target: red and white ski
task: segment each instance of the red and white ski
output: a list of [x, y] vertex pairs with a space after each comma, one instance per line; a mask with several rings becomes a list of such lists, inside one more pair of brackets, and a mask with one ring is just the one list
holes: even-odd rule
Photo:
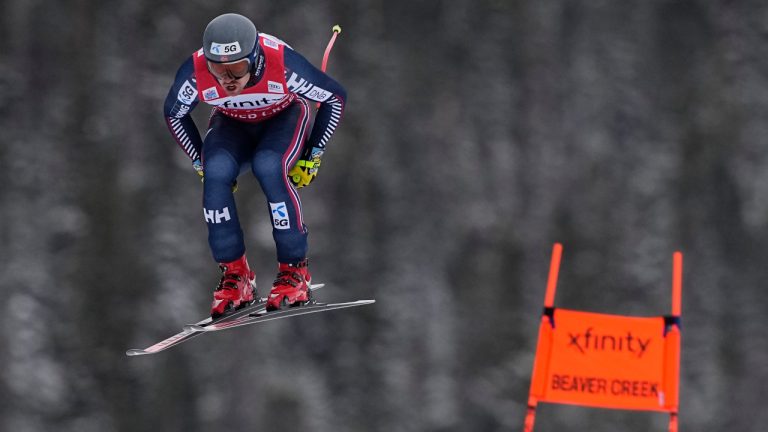
[[371, 304], [375, 303], [375, 300], [357, 300], [357, 301], [338, 303], [329, 303], [311, 302], [303, 306], [299, 306], [290, 308], [267, 312], [266, 310], [258, 310], [231, 320], [204, 325], [194, 324], [185, 326], [185, 330], [193, 332], [207, 332], [224, 330], [289, 317], [359, 306]]
[[[266, 299], [261, 298], [242, 308], [227, 314], [214, 320], [209, 317], [200, 321], [195, 324], [185, 326], [182, 331], [150, 346], [143, 349], [130, 349], [126, 351], [126, 356], [138, 356], [158, 353], [185, 342], [204, 333], [206, 327], [216, 324], [221, 324], [241, 318], [246, 317], [253, 313], [262, 313], [266, 311]], [[313, 291], [322, 288], [325, 284], [314, 284], [309, 288]]]

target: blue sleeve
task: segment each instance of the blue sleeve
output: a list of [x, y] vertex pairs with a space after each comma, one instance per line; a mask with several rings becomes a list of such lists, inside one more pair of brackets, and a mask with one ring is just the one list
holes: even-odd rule
[[164, 113], [167, 125], [177, 143], [192, 160], [199, 160], [202, 144], [202, 139], [195, 123], [190, 114], [198, 103], [198, 92], [194, 72], [194, 64], [191, 56], [178, 70], [174, 82], [167, 95], [164, 106]]
[[303, 56], [286, 46], [284, 52], [287, 85], [290, 90], [309, 100], [321, 102], [308, 143], [308, 150], [314, 147], [323, 151], [339, 123], [345, 108], [346, 92], [342, 86], [329, 76], [315, 67], [307, 60]]

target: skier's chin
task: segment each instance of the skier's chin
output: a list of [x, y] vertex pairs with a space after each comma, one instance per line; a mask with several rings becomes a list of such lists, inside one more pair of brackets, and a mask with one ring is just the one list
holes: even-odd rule
[[223, 86], [225, 91], [226, 92], [228, 96], [234, 96], [239, 94], [242, 90], [242, 89], [239, 85], [235, 84], [229, 84]]

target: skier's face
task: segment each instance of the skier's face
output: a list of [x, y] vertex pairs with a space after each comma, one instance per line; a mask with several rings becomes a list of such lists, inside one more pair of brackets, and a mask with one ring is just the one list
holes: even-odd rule
[[247, 83], [250, 76], [250, 60], [246, 58], [237, 61], [224, 63], [207, 62], [209, 72], [215, 77], [225, 90], [228, 96], [233, 96], [239, 94]]

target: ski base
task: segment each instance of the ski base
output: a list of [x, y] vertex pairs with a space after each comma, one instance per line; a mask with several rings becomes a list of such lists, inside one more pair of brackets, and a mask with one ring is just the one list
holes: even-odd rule
[[[262, 298], [242, 308], [227, 314], [214, 320], [209, 317], [198, 322], [196, 324], [184, 326], [182, 331], [144, 349], [130, 349], [126, 351], [126, 356], [137, 356], [155, 354], [185, 342], [204, 333], [201, 329], [213, 324], [226, 322], [247, 316], [252, 313], [258, 313], [266, 311], [266, 299]], [[322, 288], [325, 284], [314, 284], [309, 288], [312, 291]]]
[[219, 322], [207, 325], [200, 325], [196, 324], [185, 326], [185, 329], [189, 331], [204, 332], [218, 331], [289, 317], [353, 307], [366, 305], [375, 303], [375, 300], [357, 300], [357, 301], [338, 303], [309, 303], [307, 305], [267, 312], [266, 310], [256, 311], [233, 320], [229, 320], [225, 322]]
[[190, 326], [185, 326], [182, 331], [149, 347], [142, 349], [130, 349], [126, 351], [126, 356], [136, 356], [154, 354], [180, 344], [204, 333], [196, 329], [203, 328], [216, 322], [224, 322], [244, 316], [248, 316], [249, 313], [265, 310], [266, 300], [260, 299], [252, 304], [221, 317], [215, 321], [209, 317], [197, 323], [194, 329]]

